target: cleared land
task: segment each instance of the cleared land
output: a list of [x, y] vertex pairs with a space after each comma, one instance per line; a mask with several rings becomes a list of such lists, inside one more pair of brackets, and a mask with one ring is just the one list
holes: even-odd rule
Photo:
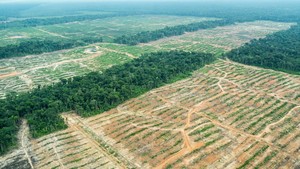
[[282, 30], [288, 29], [292, 24], [281, 23], [268, 21], [256, 21], [254, 22], [238, 23], [234, 25], [219, 27], [214, 29], [202, 30], [195, 32], [189, 33], [179, 36], [167, 38], [146, 44], [142, 44], [141, 46], [148, 46], [155, 47], [161, 50], [168, 49], [174, 49], [192, 51], [206, 52], [218, 54], [221, 54], [232, 49], [237, 48], [253, 39], [257, 39], [262, 38], [269, 34]]
[[195, 72], [192, 77], [151, 91], [137, 98], [131, 100], [107, 112], [90, 118], [84, 119], [72, 113], [62, 114], [69, 127], [67, 130], [55, 133], [32, 141], [28, 146], [30, 159], [34, 159], [32, 164], [37, 168], [77, 168], [84, 167], [89, 168], [102, 167], [129, 168], [133, 167], [142, 168], [220, 168], [293, 168], [298, 165], [300, 158], [300, 132], [299, 128], [300, 110], [300, 77], [270, 70], [247, 66], [229, 61], [220, 60], [215, 63]]
[[58, 24], [46, 26], [40, 26], [32, 28], [15, 28], [4, 30], [0, 30], [0, 46], [4, 46], [10, 44], [15, 44], [20, 42], [24, 40], [29, 40], [33, 38], [42, 39], [58, 39], [75, 38], [97, 36], [103, 37], [105, 41], [110, 41], [115, 38], [122, 35], [129, 34], [134, 34], [141, 31], [149, 31], [163, 28], [167, 26], [172, 26], [191, 23], [211, 20], [215, 20], [215, 18], [186, 17], [174, 16], [158, 16], [146, 15], [144, 16], [135, 16], [117, 17], [94, 20], [90, 21], [74, 22], [62, 24]]
[[84, 120], [85, 124], [100, 138], [105, 138], [112, 146], [130, 156], [134, 156], [136, 161], [140, 161], [143, 167], [169, 168], [194, 167], [228, 168], [249, 167], [278, 168], [282, 167], [293, 168], [299, 160], [300, 139], [299, 134], [300, 92], [300, 76], [292, 76], [282, 73], [240, 65], [229, 61], [220, 61], [194, 74], [191, 78], [154, 90], [138, 98], [132, 100], [106, 113]]
[[1, 87], [0, 98], [3, 98], [7, 92], [14, 91], [18, 92], [27, 91], [39, 85], [48, 85], [59, 81], [60, 79], [83, 75], [92, 71], [100, 71], [112, 66], [112, 65], [119, 64], [123, 63], [133, 58], [134, 56], [126, 53], [115, 51], [103, 49], [96, 46], [80, 48], [73, 50], [56, 52], [33, 56], [29, 56], [20, 58], [15, 58], [2, 60], [0, 68], [0, 85]]
[[[220, 54], [233, 48], [238, 47], [254, 38], [260, 38], [264, 37], [268, 34], [281, 30], [288, 29], [292, 24], [263, 21], [258, 21], [256, 22], [242, 23], [230, 26], [220, 27], [208, 30], [203, 30], [192, 33], [188, 33], [181, 36], [168, 38], [147, 44], [136, 46], [129, 46], [106, 43], [96, 44], [85, 47], [39, 55], [29, 56], [20, 58], [4, 59], [0, 61], [0, 98], [4, 98], [7, 92], [14, 91], [18, 92], [27, 91], [39, 85], [48, 85], [57, 82], [62, 78], [68, 78], [85, 74], [92, 71], [102, 71], [111, 66], [123, 63], [144, 53], [162, 50], [167, 50], [180, 49], [188, 51], [199, 51], [217, 54]], [[144, 23], [148, 23], [149, 29], [156, 29], [155, 25], [151, 28], [150, 24], [157, 25], [149, 21]], [[131, 24], [124, 20], [124, 25]], [[180, 22], [173, 18], [174, 23]], [[158, 23], [165, 23], [161, 19]], [[131, 22], [136, 21], [132, 18]], [[88, 21], [92, 23], [97, 21]], [[141, 27], [135, 31], [141, 30]], [[182, 20], [182, 17], [177, 18]]]

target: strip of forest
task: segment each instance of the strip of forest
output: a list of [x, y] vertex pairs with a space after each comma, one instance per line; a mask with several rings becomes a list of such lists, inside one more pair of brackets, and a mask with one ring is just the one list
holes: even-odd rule
[[51, 52], [66, 49], [70, 49], [75, 47], [84, 46], [88, 45], [92, 43], [98, 43], [103, 41], [102, 37], [80, 37], [82, 38], [62, 39], [50, 39], [46, 40], [42, 39], [32, 39], [25, 41], [23, 41], [18, 44], [13, 44], [1, 47], [0, 48], [0, 59], [15, 57], [19, 57], [36, 54], [41, 54], [47, 52]]
[[146, 43], [168, 37], [182, 35], [187, 32], [194, 32], [203, 29], [207, 29], [214, 28], [220, 26], [224, 26], [234, 24], [234, 21], [230, 20], [218, 20], [214, 21], [209, 21], [193, 23], [185, 25], [180, 25], [172, 27], [165, 27], [165, 28], [153, 31], [145, 31], [138, 33], [134, 35], [124, 35], [115, 39], [114, 38], [114, 43], [132, 45], [136, 45], [140, 43]]
[[13, 93], [8, 94], [6, 99], [0, 101], [0, 154], [3, 154], [17, 145], [17, 134], [21, 118], [26, 118], [29, 124], [31, 135], [36, 138], [66, 128], [63, 119], [58, 115], [63, 112], [73, 111], [82, 116], [89, 116], [101, 113], [111, 109], [128, 100], [136, 97], [150, 90], [186, 77], [196, 70], [212, 62], [216, 59], [212, 54], [190, 52], [176, 51], [171, 51], [167, 52], [162, 52], [145, 54], [138, 58], [122, 65], [113, 66], [102, 73], [94, 72], [88, 74], [84, 76], [61, 80], [59, 83], [44, 87], [39, 87], [30, 92], [21, 94]]
[[15, 28], [34, 27], [41, 26], [59, 24], [68, 23], [77, 21], [78, 22], [88, 20], [92, 20], [108, 18], [113, 17], [123, 16], [127, 16], [131, 14], [123, 13], [125, 14], [106, 14], [92, 15], [88, 15], [68, 16], [59, 17], [45, 18], [33, 18], [21, 20], [14, 21], [1, 23], [0, 26], [0, 30], [2, 29]]
[[282, 31], [269, 35], [265, 38], [257, 40], [253, 40], [245, 45], [239, 48], [233, 50], [225, 55], [230, 59], [237, 62], [245, 64], [250, 65], [277, 70], [289, 73], [296, 74], [300, 74], [300, 24], [298, 23], [297, 25], [293, 26], [289, 30]]

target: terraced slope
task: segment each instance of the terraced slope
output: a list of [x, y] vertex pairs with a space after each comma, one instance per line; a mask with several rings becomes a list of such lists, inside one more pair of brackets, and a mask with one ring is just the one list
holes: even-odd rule
[[69, 128], [63, 131], [31, 141], [29, 154], [35, 168], [94, 168], [102, 166], [106, 168], [112, 167], [117, 168], [207, 168], [293, 168], [300, 165], [300, 132], [299, 128], [300, 112], [300, 77], [270, 70], [247, 66], [228, 61], [220, 60], [215, 63], [195, 72], [192, 77], [151, 91], [137, 98], [131, 100], [107, 112], [90, 118], [84, 119], [72, 113], [62, 114]]

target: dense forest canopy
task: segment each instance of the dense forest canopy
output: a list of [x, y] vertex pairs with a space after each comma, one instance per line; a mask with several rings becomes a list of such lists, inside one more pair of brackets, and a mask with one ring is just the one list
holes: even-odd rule
[[299, 23], [295, 26], [294, 26], [288, 30], [269, 35], [265, 38], [257, 40], [253, 40], [249, 43], [239, 48], [233, 50], [225, 55], [229, 58], [234, 61], [246, 64], [283, 71], [291, 73], [300, 74], [300, 25]]
[[40, 87], [28, 93], [18, 95], [14, 93], [9, 94], [6, 99], [0, 101], [0, 155], [6, 152], [16, 144], [16, 137], [18, 129], [18, 122], [20, 118], [27, 118], [30, 128], [32, 136], [36, 138], [67, 127], [58, 113], [74, 110], [78, 114], [82, 116], [89, 116], [106, 111], [117, 106], [127, 100], [138, 96], [150, 90], [179, 79], [188, 76], [191, 72], [200, 68], [207, 64], [211, 63], [215, 60], [214, 56], [210, 54], [178, 51], [172, 51], [168, 52], [162, 52], [146, 54], [137, 59], [119, 66], [115, 66], [107, 70], [103, 73], [94, 72], [82, 77], [75, 77], [72, 79], [65, 79], [56, 84], [42, 88]]

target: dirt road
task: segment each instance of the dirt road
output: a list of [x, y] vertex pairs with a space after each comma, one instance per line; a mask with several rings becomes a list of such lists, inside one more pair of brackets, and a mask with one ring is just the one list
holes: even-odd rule
[[34, 169], [34, 167], [33, 163], [31, 159], [31, 157], [28, 152], [28, 144], [29, 140], [28, 135], [29, 137], [29, 128], [27, 124], [27, 121], [25, 120], [23, 120], [22, 123], [20, 130], [21, 134], [21, 138], [20, 138], [22, 150], [24, 151], [26, 159], [27, 159], [29, 164], [30, 164], [31, 168]]

